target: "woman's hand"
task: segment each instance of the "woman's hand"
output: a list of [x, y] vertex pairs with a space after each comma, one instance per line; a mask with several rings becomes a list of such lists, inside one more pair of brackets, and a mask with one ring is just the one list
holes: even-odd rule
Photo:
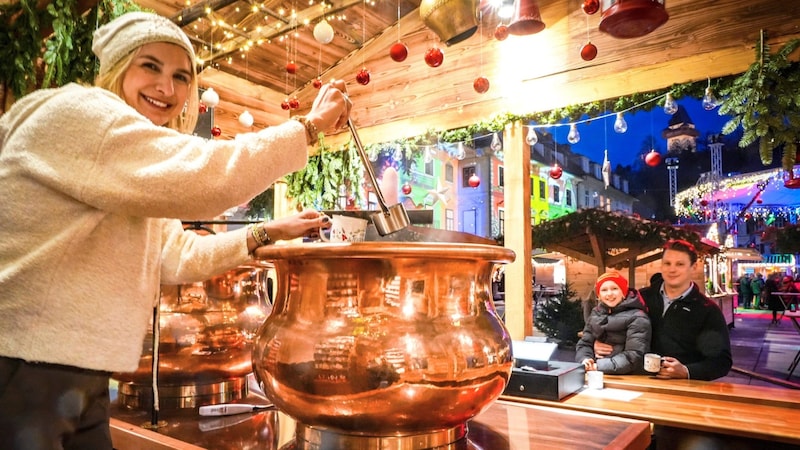
[[313, 239], [318, 237], [320, 227], [325, 228], [330, 226], [330, 218], [313, 209], [308, 209], [294, 215], [273, 220], [264, 224], [264, 228], [272, 241], [283, 240], [289, 240], [305, 236]]
[[323, 85], [313, 103], [311, 110], [306, 114], [306, 118], [310, 121], [322, 132], [326, 132], [335, 131], [346, 126], [349, 118], [352, 107], [352, 103], [347, 95], [346, 83], [342, 80], [331, 80], [330, 82]]

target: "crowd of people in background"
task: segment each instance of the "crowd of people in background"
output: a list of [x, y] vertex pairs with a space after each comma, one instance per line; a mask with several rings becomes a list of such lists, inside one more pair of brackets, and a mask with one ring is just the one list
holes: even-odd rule
[[778, 313], [788, 308], [797, 307], [798, 299], [782, 298], [778, 293], [800, 293], [800, 274], [794, 277], [782, 272], [775, 272], [765, 276], [761, 273], [744, 273], [737, 281], [738, 307], [743, 309], [772, 310], [772, 324], [778, 323]]

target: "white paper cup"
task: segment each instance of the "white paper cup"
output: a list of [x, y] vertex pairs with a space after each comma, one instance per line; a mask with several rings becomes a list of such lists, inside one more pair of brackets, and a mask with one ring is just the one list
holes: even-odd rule
[[331, 219], [330, 236], [327, 236], [321, 228], [320, 233], [320, 237], [323, 241], [330, 242], [363, 242], [365, 237], [368, 221], [364, 219], [341, 215], [332, 215]]
[[604, 383], [603, 379], [604, 375], [602, 371], [586, 371], [587, 389], [601, 389], [604, 387]]
[[644, 370], [651, 373], [658, 373], [661, 368], [661, 363], [662, 359], [661, 355], [653, 353], [648, 353], [644, 355]]

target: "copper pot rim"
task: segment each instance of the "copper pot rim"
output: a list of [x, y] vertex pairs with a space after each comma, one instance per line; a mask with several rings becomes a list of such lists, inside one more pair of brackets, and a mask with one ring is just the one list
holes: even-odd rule
[[310, 243], [266, 246], [255, 249], [254, 256], [259, 261], [285, 260], [300, 258], [333, 259], [339, 259], [343, 257], [365, 259], [406, 258], [414, 258], [429, 257], [438, 259], [459, 260], [480, 260], [498, 263], [510, 263], [514, 261], [516, 256], [513, 251], [504, 247], [482, 244], [427, 242], [361, 242], [357, 243]]

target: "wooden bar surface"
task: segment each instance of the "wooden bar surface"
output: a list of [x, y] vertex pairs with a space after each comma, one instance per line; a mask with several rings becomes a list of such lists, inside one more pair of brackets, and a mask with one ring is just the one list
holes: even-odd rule
[[[605, 375], [603, 392], [591, 392], [584, 390], [556, 401], [504, 396], [500, 398], [531, 404], [558, 407], [576, 411], [588, 412], [649, 421], [655, 424], [699, 431], [800, 445], [800, 391], [785, 389], [693, 380], [663, 380], [648, 376], [629, 375], [625, 376]], [[636, 398], [622, 398], [628, 395]], [[615, 391], [622, 395], [614, 395]]]
[[[627, 449], [647, 449], [650, 443], [651, 431], [649, 422], [533, 405], [527, 405], [512, 401], [497, 401], [468, 423], [467, 445], [454, 444], [453, 448], [502, 450]], [[230, 416], [231, 426], [221, 427], [205, 427], [201, 424], [206, 420], [186, 410], [172, 415], [162, 410], [161, 418], [168, 424], [155, 432], [141, 428], [143, 414], [112, 408], [111, 432], [115, 450], [164, 450], [168, 449], [191, 450], [207, 449], [212, 450], [254, 448], [273, 450], [284, 448], [287, 443], [293, 441], [294, 421], [275, 410]]]

